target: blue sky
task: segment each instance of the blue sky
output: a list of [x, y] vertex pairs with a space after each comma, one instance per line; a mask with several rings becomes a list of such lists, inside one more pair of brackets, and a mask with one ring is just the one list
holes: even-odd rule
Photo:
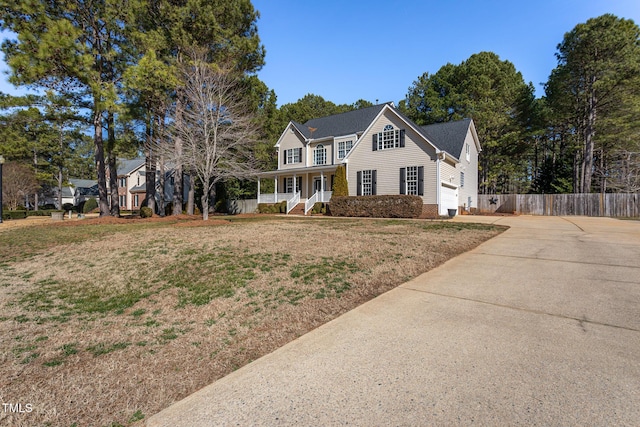
[[[398, 101], [404, 98], [411, 83], [425, 72], [434, 73], [445, 63], [459, 64], [473, 54], [483, 51], [493, 51], [503, 60], [510, 60], [522, 74], [525, 80], [534, 84], [538, 96], [544, 95], [542, 85], [556, 65], [555, 52], [564, 35], [577, 24], [608, 12], [640, 23], [640, 0], [423, 0], [386, 1], [374, 0], [253, 0], [254, 7], [259, 11], [258, 32], [266, 49], [266, 64], [258, 75], [278, 96], [278, 105], [294, 102], [310, 92], [338, 104], [353, 103], [359, 99], [375, 102]], [[8, 83], [4, 74], [0, 82], [0, 92], [19, 93]], [[0, 69], [7, 70], [3, 62]]]
[[336, 103], [352, 103], [361, 98], [373, 102], [399, 101], [404, 98], [410, 85], [425, 72], [434, 73], [446, 63], [459, 64], [473, 54], [483, 51], [491, 51], [514, 64], [526, 81], [535, 84], [537, 97], [543, 95], [542, 86], [557, 63], [555, 58], [556, 46], [562, 41], [564, 34], [588, 19], [607, 13], [633, 20], [640, 25], [640, 0], [420, 0], [391, 1], [315, 0], [254, 0], [253, 4], [261, 13], [258, 30], [266, 50], [266, 64], [259, 74], [262, 80], [277, 93], [279, 105], [294, 102], [309, 92]]

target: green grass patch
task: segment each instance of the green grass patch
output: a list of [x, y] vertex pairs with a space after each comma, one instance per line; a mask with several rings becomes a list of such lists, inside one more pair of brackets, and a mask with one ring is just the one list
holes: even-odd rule
[[87, 351], [91, 352], [95, 357], [107, 354], [119, 350], [123, 350], [132, 344], [131, 343], [125, 342], [119, 342], [111, 344], [105, 343], [101, 343], [91, 346], [87, 347]]

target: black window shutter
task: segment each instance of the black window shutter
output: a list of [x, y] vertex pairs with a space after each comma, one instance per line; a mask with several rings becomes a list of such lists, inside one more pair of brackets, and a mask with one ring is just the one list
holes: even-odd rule
[[420, 166], [419, 168], [418, 166], [418, 195], [423, 196], [424, 194], [424, 166]]
[[357, 196], [361, 196], [362, 194], [362, 171], [358, 171], [357, 174]]
[[284, 150], [283, 163], [284, 164], [286, 165], [287, 163], [287, 151], [289, 150]]
[[406, 194], [406, 168], [400, 168], [400, 194], [402, 195]]
[[300, 175], [298, 178], [297, 176], [297, 181], [296, 188], [297, 192], [301, 192], [302, 182], [302, 178]]
[[302, 162], [302, 148], [298, 148], [298, 154], [299, 162]]
[[377, 170], [373, 170], [371, 171], [372, 181], [372, 195], [376, 195], [377, 193]]
[[378, 145], [378, 134], [373, 134], [372, 139], [373, 144], [372, 145], [372, 149], [373, 151], [377, 151]]
[[287, 186], [286, 183], [287, 183], [286, 178], [283, 178], [282, 183], [283, 183], [282, 188], [282, 193], [284, 193], [288, 192]]
[[334, 183], [334, 179], [335, 175], [331, 175], [330, 183], [331, 182], [330, 188], [333, 192]]
[[406, 130], [402, 129], [400, 131], [400, 147], [405, 147], [405, 131]]

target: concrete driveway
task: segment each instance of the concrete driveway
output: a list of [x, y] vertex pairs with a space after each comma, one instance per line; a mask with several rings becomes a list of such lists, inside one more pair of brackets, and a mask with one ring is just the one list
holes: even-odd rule
[[214, 383], [148, 419], [148, 426], [287, 425], [329, 426], [340, 425], [372, 426], [467, 425], [546, 425], [579, 426], [640, 425], [640, 221], [625, 221], [606, 218], [521, 216], [517, 217], [457, 217], [454, 221], [489, 222], [511, 226], [507, 232], [307, 334], [297, 340]]

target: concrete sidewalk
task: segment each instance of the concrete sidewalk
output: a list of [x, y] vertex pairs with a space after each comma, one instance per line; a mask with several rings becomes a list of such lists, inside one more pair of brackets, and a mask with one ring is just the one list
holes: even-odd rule
[[148, 426], [297, 425], [417, 426], [422, 425], [625, 425], [640, 426], [640, 222], [605, 218], [520, 216], [516, 217], [458, 217], [454, 221], [493, 222], [512, 227], [507, 232], [328, 323], [293, 342], [223, 378], [148, 419]]

